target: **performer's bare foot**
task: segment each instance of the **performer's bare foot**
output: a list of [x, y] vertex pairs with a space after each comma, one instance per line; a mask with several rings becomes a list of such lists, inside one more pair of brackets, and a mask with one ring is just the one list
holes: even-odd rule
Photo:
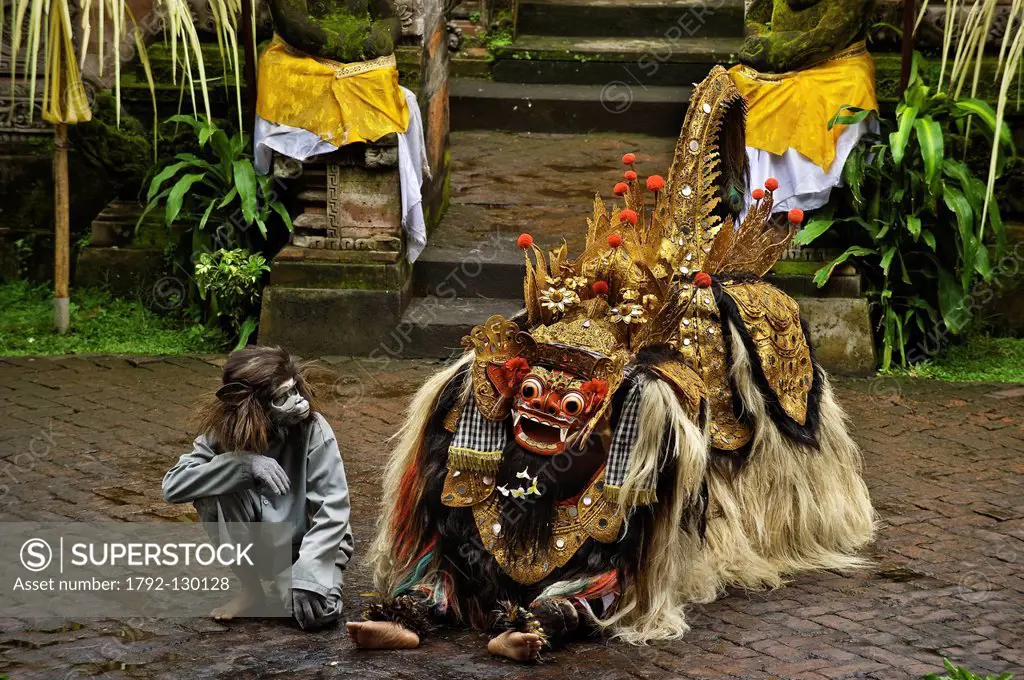
[[488, 650], [492, 655], [503, 656], [521, 662], [535, 660], [539, 658], [543, 643], [541, 638], [538, 634], [507, 631], [491, 639], [488, 644]]
[[238, 595], [227, 603], [213, 610], [210, 615], [215, 621], [230, 621], [237, 617], [242, 616], [263, 603], [265, 595], [261, 586], [258, 588], [243, 586]]
[[346, 625], [349, 635], [357, 647], [365, 649], [408, 649], [418, 647], [420, 643], [420, 638], [416, 633], [403, 627], [400, 624], [388, 621], [363, 621], [359, 622], [348, 622]]

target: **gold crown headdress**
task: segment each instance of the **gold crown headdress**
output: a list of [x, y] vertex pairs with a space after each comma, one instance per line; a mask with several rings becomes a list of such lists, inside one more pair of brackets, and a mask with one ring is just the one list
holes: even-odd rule
[[[746, 104], [725, 69], [717, 66], [694, 90], [667, 180], [655, 175], [642, 184], [631, 168], [636, 158], [630, 153], [622, 158], [631, 170], [614, 191], [625, 199], [623, 208], [610, 210], [596, 194], [583, 253], [570, 260], [565, 242], [545, 255], [528, 233], [519, 237], [519, 246], [527, 252], [523, 295], [530, 330], [518, 334], [517, 343], [531, 355], [582, 359], [573, 365], [599, 367], [609, 382], [609, 392], [613, 393], [630, 361], [644, 348], [664, 343], [681, 350], [696, 342], [688, 317], [698, 305], [715, 306], [709, 288], [715, 279], [762, 277], [786, 251], [802, 214], [790, 214], [790, 224], [780, 227], [772, 223], [772, 191], [778, 186], [769, 181], [737, 230], [723, 199], [723, 151], [746, 172], [743, 129]], [[581, 436], [586, 437], [605, 410], [601, 410]], [[468, 337], [466, 347], [484, 348]], [[653, 206], [647, 207], [647, 192], [653, 193]], [[585, 356], [606, 359], [586, 361]]]

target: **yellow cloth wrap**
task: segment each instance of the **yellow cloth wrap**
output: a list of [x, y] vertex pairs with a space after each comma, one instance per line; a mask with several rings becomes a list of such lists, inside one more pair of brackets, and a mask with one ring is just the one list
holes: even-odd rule
[[337, 146], [359, 142], [374, 141], [389, 133], [406, 131], [409, 121], [409, 113], [404, 95], [399, 87], [395, 56], [391, 55], [370, 61], [344, 64], [326, 59], [311, 57], [292, 49], [276, 36], [259, 60], [257, 115], [272, 123], [288, 125], [312, 132], [324, 140]]
[[738, 65], [729, 70], [733, 80], [747, 101], [746, 145], [781, 156], [787, 149], [795, 149], [827, 173], [835, 157], [836, 142], [845, 127], [839, 124], [828, 130], [828, 121], [845, 105], [878, 111], [875, 90], [875, 66], [863, 43], [858, 43], [825, 61], [802, 70], [776, 74], [763, 74], [745, 65]]

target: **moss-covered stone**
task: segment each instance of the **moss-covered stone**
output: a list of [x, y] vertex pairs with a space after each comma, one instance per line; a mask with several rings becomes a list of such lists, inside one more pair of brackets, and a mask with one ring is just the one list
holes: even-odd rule
[[117, 109], [115, 97], [105, 90], [96, 94], [92, 109], [93, 116], [91, 121], [72, 126], [69, 130], [72, 145], [85, 161], [104, 173], [114, 185], [115, 193], [123, 197], [138, 195], [139, 185], [153, 163], [152, 129], [147, 129], [138, 119], [122, 110], [119, 124], [117, 118]]
[[739, 61], [765, 72], [783, 72], [798, 69], [827, 58], [864, 37], [873, 9], [873, 0], [755, 0], [747, 9], [746, 26], [747, 37]]
[[347, 63], [375, 58], [393, 53], [400, 36], [400, 23], [389, 0], [295, 0], [269, 0], [276, 32], [291, 46], [310, 55], [324, 57]]

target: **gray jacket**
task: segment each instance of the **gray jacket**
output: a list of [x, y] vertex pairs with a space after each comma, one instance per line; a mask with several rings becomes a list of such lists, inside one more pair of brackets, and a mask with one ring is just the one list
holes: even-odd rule
[[259, 517], [248, 518], [252, 521], [292, 523], [293, 541], [297, 554], [292, 570], [292, 586], [327, 596], [335, 584], [336, 567], [342, 570], [353, 555], [354, 543], [350, 525], [350, 502], [345, 472], [337, 442], [331, 427], [318, 412], [311, 419], [289, 431], [297, 435], [275, 443], [263, 455], [275, 458], [289, 476], [292, 486], [286, 495], [277, 495], [257, 485], [252, 473], [252, 453], [218, 453], [206, 435], [195, 438], [193, 451], [182, 456], [163, 478], [163, 497], [170, 503], [193, 502], [198, 499], [246, 492], [254, 495], [254, 505], [260, 508]]

